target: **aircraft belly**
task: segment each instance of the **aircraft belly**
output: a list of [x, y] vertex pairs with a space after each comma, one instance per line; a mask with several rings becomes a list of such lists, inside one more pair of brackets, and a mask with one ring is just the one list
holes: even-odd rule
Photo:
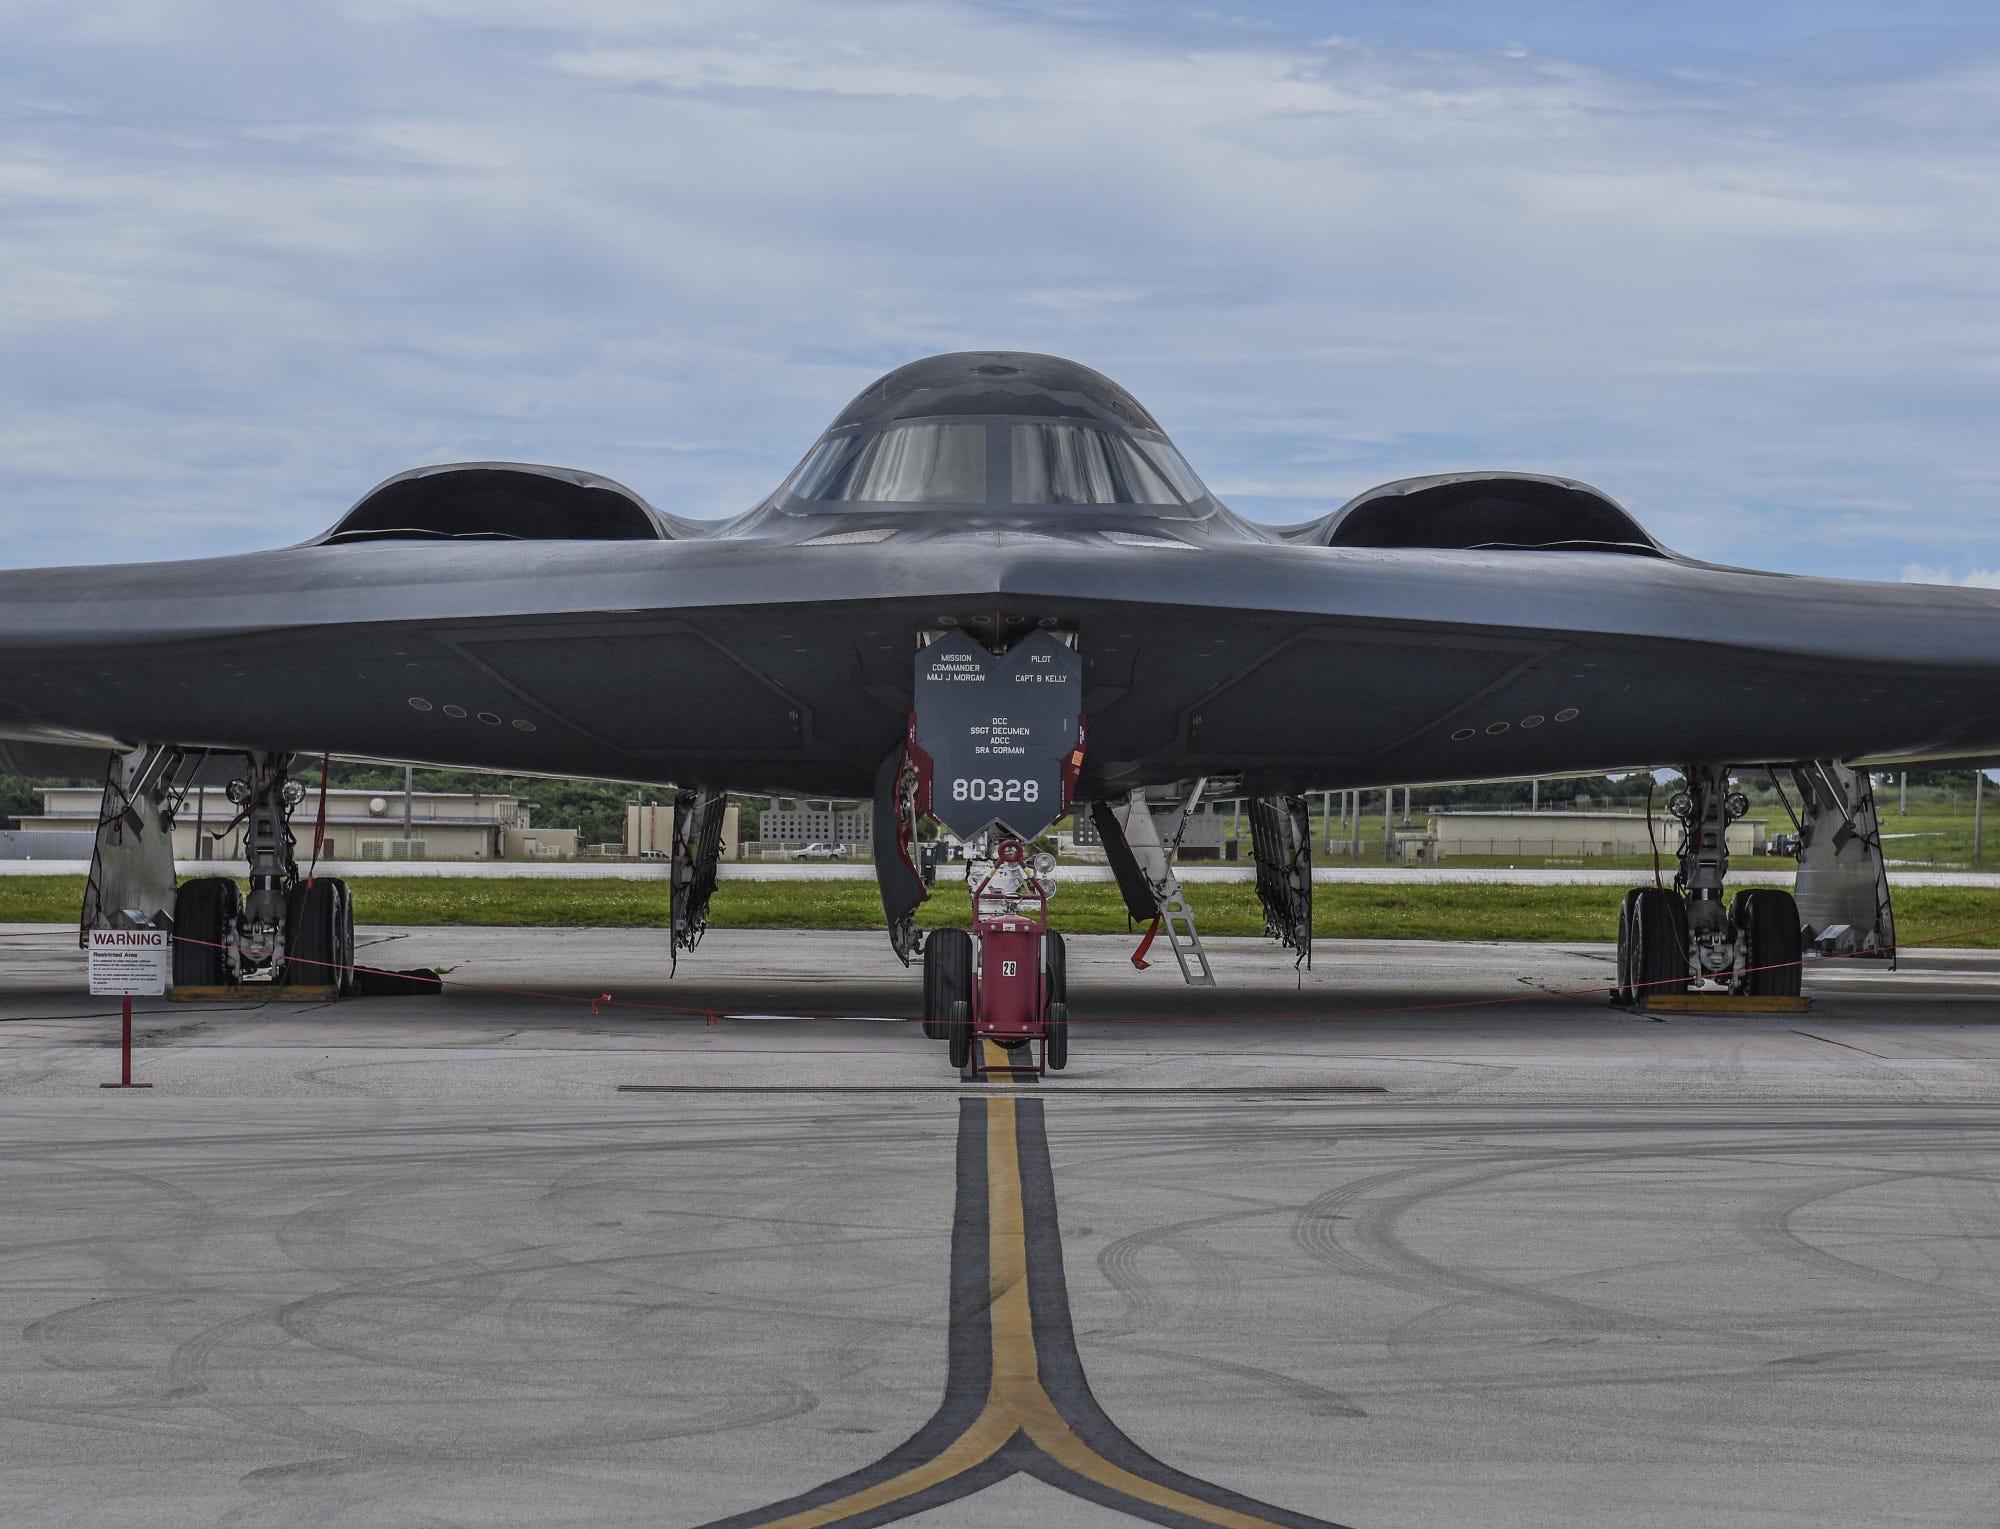
[[114, 629], [90, 638], [13, 611], [0, 638], [0, 737], [91, 737], [342, 753], [474, 768], [862, 796], [902, 731], [918, 630], [1001, 615], [1075, 628], [1085, 665], [1086, 793], [1240, 770], [1263, 789], [1303, 789], [1639, 767], [1683, 758], [1794, 759], [1947, 747], [2000, 751], [2000, 665], [1983, 637], [1991, 611], [1959, 601], [1947, 637], [1880, 636], [1908, 598], [1891, 585], [1852, 623], [1847, 653], [1801, 652], [1796, 581], [1770, 581], [1757, 615], [1683, 599], [1673, 619], [1634, 620], [1633, 605], [1659, 601], [1671, 564], [1627, 570], [1641, 559], [1590, 559], [1598, 589], [1562, 563], [1534, 603], [1512, 573], [1482, 582], [1462, 560], [1313, 562], [1311, 549], [1233, 548], [1212, 558], [1043, 554], [946, 561], [941, 551], [865, 561], [844, 554], [802, 566], [769, 545], [679, 562], [648, 546], [594, 566], [586, 597], [567, 575], [530, 609], [522, 579], [454, 582], [415, 620], [419, 592], [404, 587], [389, 604], [355, 588], [301, 592], [285, 620], [221, 632], [166, 619], [173, 592], [154, 598], [147, 636]]

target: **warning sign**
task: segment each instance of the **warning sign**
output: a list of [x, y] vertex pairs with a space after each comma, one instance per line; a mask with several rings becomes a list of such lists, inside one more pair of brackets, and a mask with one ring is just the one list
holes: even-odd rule
[[87, 932], [89, 991], [94, 996], [159, 996], [167, 991], [170, 959], [170, 935], [163, 929], [93, 929]]

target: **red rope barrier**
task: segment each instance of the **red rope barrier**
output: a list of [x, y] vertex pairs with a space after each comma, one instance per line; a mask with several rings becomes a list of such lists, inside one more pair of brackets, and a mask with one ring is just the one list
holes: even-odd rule
[[[1232, 1015], [1155, 1016], [1121, 1019], [1073, 1017], [1072, 1023], [1094, 1026], [1157, 1024], [1219, 1024], [1389, 1016], [1511, 1006], [1528, 1003], [1606, 998], [1622, 986], [1615, 984], [1333, 1012], [1321, 1010]], [[474, 993], [588, 1006], [594, 1015], [604, 1008], [701, 1019], [712, 1025], [731, 1018], [749, 1018], [711, 1007], [662, 1004], [616, 998], [607, 992], [592, 996], [447, 979], [437, 976], [438, 985]], [[1868, 951], [1846, 952], [1817, 957], [1816, 961], [1874, 959], [1902, 950], [1949, 944], [1953, 941], [2000, 932], [2000, 922]], [[407, 977], [406, 972], [347, 963], [287, 957], [288, 964], [387, 977]], [[802, 1020], [853, 1020], [859, 1016], [824, 1013], [801, 1013], [781, 1017]], [[224, 942], [204, 941], [176, 934], [175, 940], [223, 951], [240, 948]], [[1804, 959], [1745, 969], [1745, 973], [1805, 967], [1810, 963]], [[1634, 988], [1680, 985], [1692, 979], [1679, 977], [1626, 985]], [[907, 1023], [922, 1022], [916, 1017], [869, 1016], [870, 1023], [884, 1018]], [[245, 997], [255, 999], [257, 989], [246, 986]]]

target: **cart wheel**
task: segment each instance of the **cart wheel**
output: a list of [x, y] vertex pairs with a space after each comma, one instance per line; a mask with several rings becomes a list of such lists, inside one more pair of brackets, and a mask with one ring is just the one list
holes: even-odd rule
[[962, 999], [951, 1004], [947, 1026], [950, 1064], [961, 1072], [970, 1064], [973, 1040], [969, 1004]]
[[1047, 1068], [1052, 1071], [1061, 1071], [1066, 1067], [1068, 1046], [1068, 1014], [1066, 1002], [1058, 1001], [1050, 1003], [1046, 1023], [1044, 1057]]
[[1044, 963], [1046, 974], [1046, 1003], [1067, 1002], [1066, 981], [1066, 947], [1062, 934], [1049, 930], [1043, 935]]

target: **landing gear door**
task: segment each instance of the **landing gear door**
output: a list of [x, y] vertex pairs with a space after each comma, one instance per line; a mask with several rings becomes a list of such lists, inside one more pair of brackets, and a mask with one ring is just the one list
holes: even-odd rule
[[994, 824], [1024, 840], [1033, 840], [1067, 812], [1082, 757], [1081, 656], [1052, 633], [1041, 629], [998, 656], [959, 630], [920, 650], [915, 671], [915, 745], [930, 767], [922, 773], [929, 795], [918, 804], [960, 840], [970, 839]]

